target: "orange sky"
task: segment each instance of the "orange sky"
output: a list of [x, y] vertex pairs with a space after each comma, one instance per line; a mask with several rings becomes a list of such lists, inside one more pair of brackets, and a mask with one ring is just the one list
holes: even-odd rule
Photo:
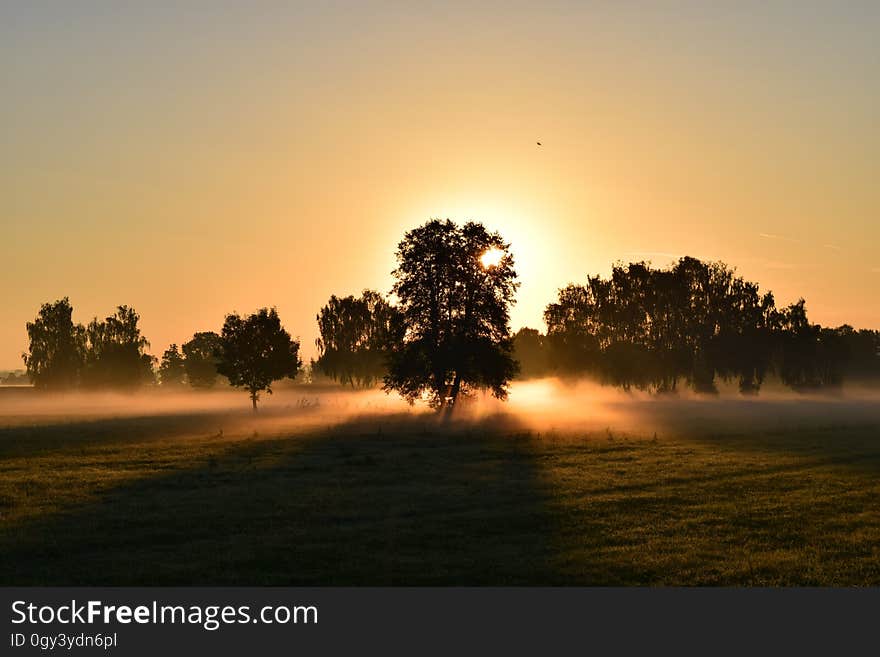
[[404, 231], [432, 217], [481, 220], [510, 239], [523, 283], [512, 323], [540, 327], [543, 308], [563, 284], [608, 271], [613, 261], [648, 259], [661, 266], [682, 254], [726, 261], [788, 303], [804, 295], [813, 321], [880, 328], [877, 171], [880, 52], [876, 37], [880, 6], [872, 2], [836, 10], [832, 3], [651, 4], [651, 9], [621, 8], [619, 3], [436, 3], [333, 3], [310, 9], [218, 3], [133, 8], [85, 1], [73, 8], [0, 7], [0, 73], [4, 81], [0, 159], [0, 240], [5, 272], [0, 282], [0, 369], [20, 367], [26, 324], [42, 302], [69, 295], [79, 321], [108, 314], [119, 303], [136, 307], [154, 354], [200, 330], [219, 329], [225, 312], [276, 305], [289, 331], [303, 339], [306, 356], [314, 354], [315, 313], [330, 295], [389, 289], [394, 247]]

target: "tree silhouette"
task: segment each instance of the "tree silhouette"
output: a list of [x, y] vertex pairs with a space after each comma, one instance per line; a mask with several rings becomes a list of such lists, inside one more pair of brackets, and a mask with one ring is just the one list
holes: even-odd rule
[[368, 387], [381, 380], [387, 370], [387, 359], [394, 345], [399, 342], [403, 334], [403, 326], [399, 312], [375, 291], [365, 290], [359, 299], [352, 296], [339, 298], [333, 295], [317, 316], [320, 337], [315, 341], [320, 354], [315, 364], [320, 372], [345, 385]]
[[858, 335], [847, 325], [835, 329], [824, 328], [817, 324], [811, 324], [807, 317], [805, 303], [802, 299], [779, 312], [778, 324], [780, 328], [777, 340], [779, 376], [784, 383], [797, 390], [807, 390], [812, 388], [838, 386], [842, 383], [846, 372], [851, 367], [852, 357], [857, 348]]
[[836, 329], [846, 346], [847, 363], [844, 374], [847, 378], [859, 380], [867, 380], [880, 377], [880, 331], [862, 329], [856, 330], [847, 324]]
[[197, 388], [210, 388], [214, 386], [218, 377], [218, 366], [221, 343], [220, 337], [216, 332], [196, 332], [192, 338], [182, 346], [186, 376], [191, 386]]
[[163, 354], [159, 367], [159, 381], [163, 387], [183, 386], [186, 377], [185, 360], [178, 347], [177, 344], [172, 344]]
[[552, 362], [571, 372], [593, 372], [603, 380], [626, 389], [632, 387], [660, 392], [673, 392], [681, 380], [687, 381], [696, 392], [716, 392], [715, 378], [737, 378], [742, 393], [756, 392], [771, 366], [779, 320], [772, 294], [760, 295], [757, 284], [745, 281], [722, 263], [705, 263], [690, 257], [683, 257], [669, 270], [654, 269], [645, 263], [613, 266], [611, 278], [590, 277], [585, 286], [571, 285], [560, 291], [558, 301], [548, 306], [545, 313]]
[[571, 376], [583, 374], [597, 374], [601, 345], [601, 335], [602, 325], [596, 316], [595, 303], [596, 292], [592, 289], [601, 282], [598, 278], [588, 279], [588, 286], [569, 285], [558, 292], [558, 302], [549, 304], [543, 314], [548, 330], [545, 340], [551, 370], [563, 376]]
[[[778, 310], [772, 293], [760, 293], [758, 285], [735, 275], [733, 270], [722, 263], [707, 263], [685, 256], [668, 270], [657, 270], [644, 263], [614, 266], [610, 278], [589, 277], [586, 285], [570, 285], [559, 291], [557, 301], [547, 306], [544, 316], [549, 330], [542, 343], [552, 372], [562, 376], [593, 375], [604, 381], [627, 389], [632, 387], [659, 392], [673, 391], [681, 380], [700, 392], [716, 392], [715, 378], [737, 381], [742, 394], [756, 394], [770, 372], [796, 391], [838, 386], [847, 378], [880, 377], [880, 331], [858, 330], [846, 325], [833, 329], [809, 322], [804, 299]], [[532, 337], [533, 348], [539, 340]]]
[[232, 386], [245, 388], [249, 393], [255, 413], [260, 392], [265, 391], [272, 395], [271, 384], [286, 377], [294, 379], [302, 363], [298, 357], [299, 345], [282, 326], [276, 310], [264, 308], [244, 318], [236, 314], [227, 314], [221, 334], [220, 357], [217, 369], [219, 373], [227, 377]]
[[550, 373], [550, 363], [546, 341], [546, 337], [537, 330], [529, 327], [522, 327], [513, 337], [514, 356], [519, 365], [519, 376], [524, 379], [545, 377]]
[[0, 381], [3, 385], [14, 386], [26, 385], [31, 383], [30, 377], [28, 376], [26, 371], [10, 372], [3, 378]]
[[74, 324], [72, 320], [72, 307], [68, 298], [64, 297], [54, 303], [43, 303], [35, 320], [26, 324], [29, 341], [28, 353], [23, 354], [23, 360], [29, 377], [35, 387], [41, 389], [65, 389], [77, 385], [83, 362], [85, 346], [85, 331], [81, 324]]
[[396, 280], [392, 292], [397, 295], [406, 331], [402, 341], [389, 358], [389, 371], [385, 378], [385, 389], [397, 391], [410, 402], [424, 396], [435, 408], [453, 407], [461, 394], [472, 388], [489, 388], [497, 398], [506, 399], [508, 382], [516, 372], [509, 326], [509, 309], [518, 286], [509, 247], [498, 233], [489, 233], [482, 224], [470, 222], [460, 227], [450, 221], [433, 220], [407, 233], [396, 249], [397, 267], [392, 273]]
[[140, 317], [133, 308], [123, 305], [118, 307], [116, 313], [100, 321], [96, 318], [91, 321], [85, 329], [86, 341], [85, 364], [82, 377], [83, 384], [89, 387], [131, 389], [154, 381], [153, 368], [155, 358], [144, 352], [149, 346], [149, 342], [142, 336], [138, 325]]

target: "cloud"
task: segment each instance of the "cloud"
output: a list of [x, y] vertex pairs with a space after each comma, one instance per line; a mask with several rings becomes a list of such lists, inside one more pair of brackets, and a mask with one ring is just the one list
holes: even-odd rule
[[784, 241], [794, 243], [800, 243], [799, 240], [776, 234], [762, 232], [757, 235], [762, 238], [767, 239]]
[[[757, 234], [759, 237], [764, 239], [780, 241], [796, 244], [804, 244], [804, 242], [798, 239], [792, 238], [782, 235], [762, 232]], [[832, 243], [825, 243], [820, 245], [822, 248], [838, 252], [842, 252], [844, 248]], [[806, 244], [807, 247], [812, 245]]]

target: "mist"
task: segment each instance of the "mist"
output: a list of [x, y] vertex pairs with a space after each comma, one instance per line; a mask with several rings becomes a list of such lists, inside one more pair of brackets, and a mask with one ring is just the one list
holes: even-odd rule
[[832, 393], [799, 394], [770, 386], [755, 398], [724, 389], [717, 395], [698, 395], [686, 389], [675, 395], [656, 395], [635, 391], [625, 391], [586, 380], [573, 381], [550, 378], [512, 383], [508, 400], [501, 401], [481, 392], [463, 400], [450, 418], [434, 412], [425, 404], [409, 405], [397, 395], [377, 390], [348, 390], [339, 387], [290, 386], [262, 396], [260, 412], [252, 414], [246, 394], [236, 390], [194, 391], [144, 391], [130, 394], [106, 392], [73, 392], [61, 394], [42, 394], [30, 388], [5, 388], [0, 391], [0, 427], [57, 425], [69, 422], [85, 422], [115, 418], [168, 418], [169, 434], [176, 433], [174, 418], [188, 418], [186, 425], [201, 433], [208, 430], [227, 437], [257, 433], [286, 434], [333, 430], [375, 433], [403, 431], [458, 431], [527, 432], [536, 436], [620, 436], [658, 438], [697, 431], [723, 435], [759, 430], [765, 431], [880, 424], [880, 390], [855, 385]]

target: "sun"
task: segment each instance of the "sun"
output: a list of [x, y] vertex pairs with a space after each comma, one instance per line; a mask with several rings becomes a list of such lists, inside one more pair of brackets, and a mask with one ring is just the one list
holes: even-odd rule
[[499, 265], [504, 255], [504, 251], [495, 247], [491, 247], [484, 252], [480, 258], [483, 268], [488, 269]]

